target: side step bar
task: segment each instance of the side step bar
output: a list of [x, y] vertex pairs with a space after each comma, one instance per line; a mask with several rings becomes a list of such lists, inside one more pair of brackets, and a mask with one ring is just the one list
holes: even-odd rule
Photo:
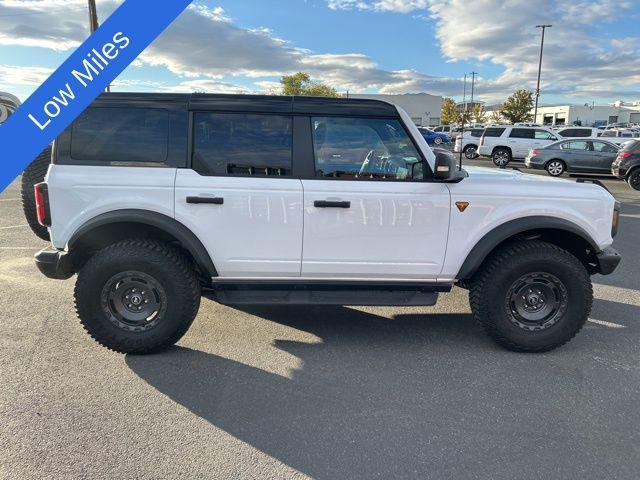
[[439, 291], [449, 291], [452, 286], [448, 285], [401, 284], [395, 285], [372, 283], [295, 283], [291, 284], [275, 283], [256, 283], [245, 284], [230, 284], [226, 283], [214, 284], [210, 290], [203, 291], [204, 296], [225, 305], [343, 305], [366, 306], [432, 306], [436, 304]]

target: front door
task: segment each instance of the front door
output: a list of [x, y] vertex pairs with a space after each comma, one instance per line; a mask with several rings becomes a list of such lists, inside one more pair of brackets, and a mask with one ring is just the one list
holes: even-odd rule
[[303, 179], [304, 197], [304, 226], [302, 276], [308, 278], [335, 278], [402, 280], [434, 280], [442, 270], [447, 241], [450, 209], [450, 194], [446, 184], [424, 181], [418, 151], [402, 125], [395, 119], [328, 117], [314, 117], [312, 122], [315, 162], [315, 179]]
[[196, 112], [193, 119], [194, 131], [192, 161], [192, 169], [177, 169], [175, 188], [175, 214], [177, 219], [197, 235], [208, 251], [220, 276], [225, 277], [299, 277], [301, 264], [302, 230], [302, 185], [300, 180], [292, 177], [292, 117], [284, 115], [204, 112]]

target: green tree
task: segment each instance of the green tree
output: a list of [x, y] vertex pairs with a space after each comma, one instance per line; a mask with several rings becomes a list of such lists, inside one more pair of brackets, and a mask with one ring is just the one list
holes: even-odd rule
[[476, 123], [484, 123], [486, 118], [486, 113], [484, 105], [480, 103], [475, 103], [472, 108], [471, 113], [471, 119]]
[[312, 80], [308, 74], [303, 72], [299, 72], [292, 75], [286, 75], [281, 78], [280, 82], [282, 86], [282, 91], [283, 95], [316, 96], [336, 97], [339, 96], [336, 90], [333, 88], [320, 82]]
[[495, 107], [495, 109], [490, 113], [489, 118], [489, 122], [496, 124], [500, 123], [502, 119], [500, 112], [502, 108], [502, 104]]
[[449, 125], [453, 124], [460, 123], [461, 119], [461, 114], [457, 107], [456, 103], [453, 99], [449, 98], [444, 98], [441, 109], [440, 121], [442, 125]]
[[500, 112], [502, 116], [512, 123], [531, 121], [532, 118], [531, 111], [533, 107], [533, 92], [522, 89], [513, 93], [502, 105]]

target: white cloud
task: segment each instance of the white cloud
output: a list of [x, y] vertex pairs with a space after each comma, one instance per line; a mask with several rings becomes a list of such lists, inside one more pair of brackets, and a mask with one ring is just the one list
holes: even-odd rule
[[40, 86], [52, 72], [52, 70], [48, 68], [36, 67], [25, 67], [0, 64], [0, 91], [9, 89], [2, 86], [5, 85], [17, 84], [25, 86], [34, 87]]
[[[326, 0], [329, 8], [405, 13], [422, 11], [426, 21], [434, 22], [436, 34], [444, 57], [450, 61], [485, 61], [503, 67], [502, 73], [492, 78], [478, 78], [477, 91], [484, 100], [497, 101], [517, 88], [533, 88], [535, 84], [539, 39], [538, 23], [558, 23], [548, 33], [545, 48], [543, 79], [543, 93], [570, 97], [633, 98], [640, 82], [640, 38], [632, 37], [604, 40], [590, 36], [588, 23], [594, 20], [611, 21], [627, 12], [635, 3], [629, 0], [613, 0], [558, 2], [554, 0], [479, 0], [475, 2], [464, 0]], [[175, 75], [176, 81], [169, 84], [130, 78], [141, 73], [129, 68], [127, 80], [117, 80], [116, 88], [164, 90], [245, 92], [251, 90], [276, 92], [280, 89], [273, 78], [302, 70], [342, 91], [358, 92], [376, 90], [385, 93], [422, 92], [459, 96], [462, 90], [461, 79], [435, 76], [409, 69], [392, 70], [381, 68], [372, 57], [357, 52], [336, 54], [331, 52], [313, 52], [294, 46], [267, 28], [247, 29], [237, 26], [222, 8], [194, 3], [136, 60], [136, 67], [147, 65], [164, 67]], [[86, 4], [85, 0], [0, 0], [0, 14], [4, 22], [0, 35], [0, 45], [37, 46], [53, 50], [67, 50], [79, 44], [88, 34]], [[101, 0], [98, 4], [101, 21], [105, 19], [122, 0]], [[15, 75], [13, 81], [4, 74], [3, 82], [16, 85], [30, 85], [22, 75]], [[237, 85], [233, 77], [246, 79], [240, 83], [250, 86]]]
[[342, 9], [347, 10], [353, 9], [379, 11], [380, 12], [391, 12], [406, 13], [427, 8], [428, 4], [428, 0], [370, 0], [366, 1], [362, 0], [329, 0], [328, 3], [329, 8], [336, 10]]

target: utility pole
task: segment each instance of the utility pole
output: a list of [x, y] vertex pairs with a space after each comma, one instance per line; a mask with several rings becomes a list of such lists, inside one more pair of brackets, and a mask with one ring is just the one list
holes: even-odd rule
[[533, 123], [535, 124], [537, 119], [538, 100], [540, 93], [540, 87], [541, 69], [543, 53], [544, 41], [545, 33], [546, 29], [553, 26], [549, 24], [544, 24], [542, 25], [536, 25], [536, 28], [542, 28], [541, 46], [540, 47], [539, 64], [537, 80], [537, 85], [535, 93], [535, 102]]
[[[462, 122], [462, 132], [464, 132], [465, 115], [466, 111], [466, 86], [467, 74], [464, 75], [463, 92], [463, 107], [461, 120]], [[459, 155], [459, 170], [462, 171], [462, 148], [460, 148]]]
[[[90, 33], [92, 34], [98, 29], [99, 25], [98, 21], [97, 10], [95, 0], [88, 0], [89, 23]], [[110, 86], [107, 86], [105, 90], [106, 92], [110, 92]]]
[[90, 32], [93, 33], [97, 30], [99, 25], [98, 22], [97, 11], [96, 7], [95, 0], [88, 0], [89, 22]]
[[472, 110], [473, 112], [474, 104], [474, 91], [475, 77], [477, 74], [477, 72], [473, 71], [471, 73], [472, 78], [471, 89], [471, 101], [470, 101]]

